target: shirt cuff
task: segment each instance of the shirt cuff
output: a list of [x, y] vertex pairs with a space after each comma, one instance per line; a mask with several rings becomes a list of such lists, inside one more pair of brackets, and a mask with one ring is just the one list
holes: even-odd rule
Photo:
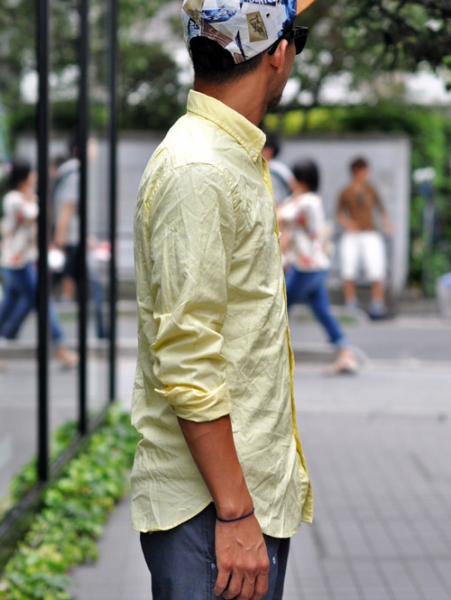
[[225, 382], [212, 391], [207, 391], [197, 388], [182, 386], [170, 386], [160, 389], [154, 389], [157, 393], [164, 397], [166, 401], [170, 404], [177, 416], [183, 419], [196, 422], [206, 422], [216, 420], [231, 413], [232, 404], [229, 392]]

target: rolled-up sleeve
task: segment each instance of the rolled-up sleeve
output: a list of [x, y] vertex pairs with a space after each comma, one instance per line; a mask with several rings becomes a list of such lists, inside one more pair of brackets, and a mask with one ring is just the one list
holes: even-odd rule
[[230, 187], [221, 172], [210, 165], [187, 165], [166, 173], [149, 204], [149, 220], [148, 239], [150, 259], [148, 265], [154, 319], [157, 325], [156, 338], [148, 340], [154, 363], [154, 374], [162, 386], [156, 390], [170, 405], [178, 417], [198, 422], [209, 421], [231, 413], [231, 401], [225, 378], [226, 363], [222, 354], [223, 338], [221, 332], [227, 309], [227, 279], [232, 256], [235, 225], [233, 203]]

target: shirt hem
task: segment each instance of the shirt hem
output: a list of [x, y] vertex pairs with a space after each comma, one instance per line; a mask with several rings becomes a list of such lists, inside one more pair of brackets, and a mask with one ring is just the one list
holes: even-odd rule
[[[203, 505], [189, 516], [188, 517], [178, 521], [171, 525], [166, 527], [157, 527], [148, 529], [135, 526], [132, 523], [132, 529], [140, 533], [151, 533], [163, 531], [169, 531], [185, 523], [198, 515], [210, 505], [214, 501], [211, 499]], [[285, 534], [279, 534], [269, 533], [267, 528], [262, 527], [262, 533], [267, 536], [276, 539], [288, 539], [299, 533], [303, 523], [311, 524], [314, 520], [310, 517], [302, 517], [301, 521], [297, 527], [289, 533]]]
[[137, 527], [132, 524], [132, 530], [142, 533], [146, 533], [162, 531], [168, 531], [185, 523], [193, 518], [199, 514], [209, 506], [209, 504], [213, 503], [213, 500], [210, 498], [207, 502], [188, 516], [166, 527], [161, 527], [149, 528], [151, 529]]

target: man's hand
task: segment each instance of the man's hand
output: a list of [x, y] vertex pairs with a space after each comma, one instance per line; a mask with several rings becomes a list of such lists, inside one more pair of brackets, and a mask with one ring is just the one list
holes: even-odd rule
[[394, 228], [392, 223], [390, 219], [387, 214], [383, 214], [383, 228], [385, 235], [390, 236], [394, 233]]
[[229, 523], [216, 522], [215, 540], [218, 575], [214, 591], [217, 596], [222, 594], [225, 599], [248, 600], [259, 600], [267, 593], [268, 584], [269, 561], [265, 542], [257, 519], [253, 515], [242, 520]]
[[338, 222], [346, 231], [350, 232], [354, 232], [359, 231], [359, 227], [356, 221], [354, 220], [347, 214], [341, 210], [338, 210], [336, 217]]
[[359, 231], [359, 227], [356, 221], [355, 221], [351, 219], [347, 219], [346, 221], [345, 228], [348, 232], [355, 232]]
[[[243, 473], [235, 448], [230, 418], [228, 415], [212, 421], [198, 423], [179, 418], [178, 420], [188, 446], [214, 501], [217, 515], [223, 519], [232, 519], [248, 513], [252, 508], [253, 502], [245, 482]], [[229, 522], [216, 521], [215, 530], [215, 547], [218, 575], [214, 593], [219, 596], [222, 592], [224, 599], [249, 600], [260, 600], [267, 591], [269, 564], [266, 546], [257, 518], [253, 514], [245, 519]]]
[[61, 248], [65, 246], [68, 235], [69, 228], [72, 217], [75, 213], [77, 208], [77, 204], [67, 203], [62, 206], [57, 218], [55, 233], [55, 244]]

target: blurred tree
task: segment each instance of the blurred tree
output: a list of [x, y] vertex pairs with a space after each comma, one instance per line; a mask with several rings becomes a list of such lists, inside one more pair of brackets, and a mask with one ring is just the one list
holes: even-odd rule
[[346, 104], [356, 104], [362, 102], [376, 103], [380, 99], [399, 97], [404, 93], [402, 71], [414, 71], [419, 67], [428, 65], [433, 69], [441, 68], [445, 77], [450, 74], [447, 67], [451, 68], [451, 0], [360, 0], [354, 3], [347, 0], [318, 0], [299, 18], [299, 22], [310, 27], [309, 40], [300, 60], [295, 63], [294, 77], [300, 82], [298, 91], [293, 84], [290, 102], [284, 107], [285, 111], [300, 105], [307, 108], [334, 102], [329, 93], [331, 82], [336, 89], [341, 87], [347, 95]]
[[365, 51], [370, 46], [374, 48], [375, 65], [385, 68], [395, 68], [413, 71], [422, 63], [428, 63], [432, 68], [451, 67], [451, 0], [360, 0], [349, 5], [346, 16], [356, 49]]
[[5, 0], [0, 3], [0, 21], [1, 25], [0, 32], [0, 96], [4, 107], [6, 111], [20, 103], [20, 85], [23, 75], [35, 67], [35, 55], [33, 43], [35, 32], [35, 21], [29, 17], [34, 11], [34, 0]]
[[[136, 27], [144, 28], [161, 7], [168, 3], [163, 0], [122, 0], [120, 4], [120, 21], [118, 33], [120, 48], [119, 81], [119, 105], [125, 111], [128, 124], [134, 123], [149, 127], [166, 127], [179, 113], [177, 98], [180, 91], [177, 68], [173, 60], [156, 44], [144, 44], [136, 34]], [[19, 107], [23, 102], [22, 88], [25, 80], [32, 86], [32, 77], [36, 70], [35, 43], [35, 19], [31, 18], [35, 10], [35, 0], [1, 0], [0, 8], [0, 98], [7, 114], [11, 115], [14, 125], [20, 129], [20, 120], [29, 125], [31, 108], [23, 110]], [[51, 80], [52, 103], [58, 114], [58, 104], [63, 105], [69, 120], [76, 118], [76, 112], [68, 107], [75, 102], [77, 95], [78, 71], [77, 65], [79, 25], [77, 0], [51, 0]], [[104, 103], [106, 96], [108, 38], [106, 32], [108, 13], [108, 2], [104, 0], [90, 0], [90, 62], [91, 98], [93, 103]], [[94, 111], [99, 116], [101, 111]]]
[[164, 130], [170, 127], [181, 112], [183, 103], [180, 97], [180, 84], [178, 84], [178, 68], [174, 61], [163, 51], [159, 45], [140, 42], [132, 42], [128, 40], [121, 45], [121, 78], [119, 92], [121, 125], [129, 129], [140, 129], [144, 128]]
[[[400, 70], [414, 70], [426, 62], [434, 69], [451, 67], [451, 0], [319, 0], [299, 19], [311, 29], [307, 48], [296, 65], [291, 87], [291, 98], [284, 110], [300, 106], [309, 108], [322, 104], [335, 103], [330, 95], [331, 84], [344, 90], [347, 104], [375, 103], [380, 99], [402, 96], [404, 89]], [[135, 123], [150, 127], [164, 127], [176, 117], [184, 99], [176, 66], [171, 57], [155, 44], [149, 45], [142, 34], [153, 17], [170, 3], [164, 0], [120, 0], [120, 105], [124, 111], [123, 124], [129, 126]], [[25, 77], [35, 72], [34, 21], [35, 0], [0, 0], [0, 97], [6, 110], [16, 112], [21, 98], [21, 86]], [[78, 29], [77, 0], [51, 0], [52, 100], [60, 102], [75, 102], [78, 74], [76, 65]], [[107, 47], [104, 33], [108, 7], [106, 0], [91, 0], [91, 67], [92, 96], [101, 102], [105, 97]]]

